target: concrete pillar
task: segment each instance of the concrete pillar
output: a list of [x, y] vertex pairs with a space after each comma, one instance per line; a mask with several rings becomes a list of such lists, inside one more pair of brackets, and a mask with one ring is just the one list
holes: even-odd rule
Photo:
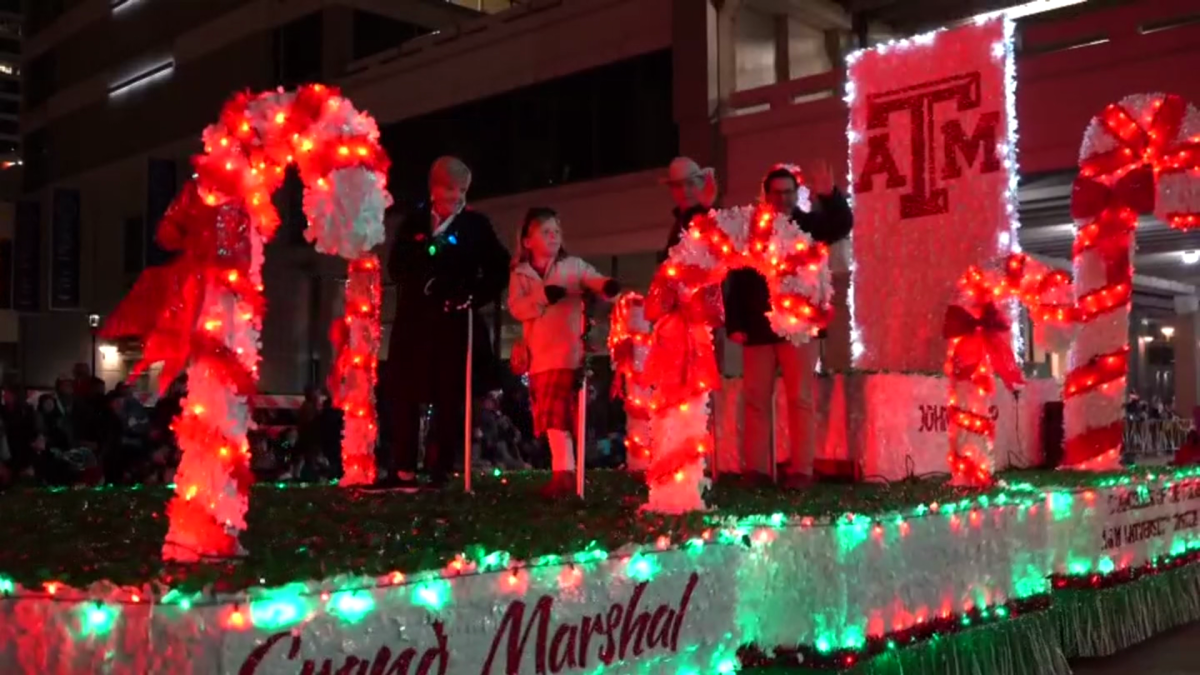
[[710, 95], [711, 70], [716, 64], [715, 44], [710, 44], [710, 17], [712, 10], [708, 3], [691, 0], [673, 0], [672, 44], [673, 66], [673, 115], [679, 129], [679, 154], [691, 157], [703, 166], [716, 166], [717, 148], [717, 133], [713, 118], [714, 97]]
[[326, 6], [322, 13], [322, 76], [325, 81], [330, 81], [341, 76], [352, 59], [353, 53], [353, 9], [345, 6]]
[[713, 0], [717, 11], [716, 22], [718, 82], [718, 110], [724, 116], [730, 96], [736, 91], [736, 26], [738, 14], [743, 4], [743, 0]]
[[775, 32], [775, 83], [782, 83], [790, 80], [790, 47], [789, 16], [785, 14], [778, 14], [773, 17]]
[[1200, 342], [1200, 300], [1195, 296], [1176, 296], [1175, 301], [1176, 318], [1175, 325], [1175, 332], [1172, 339], [1174, 354], [1175, 410], [1183, 417], [1190, 418], [1200, 396], [1200, 360], [1197, 353]]

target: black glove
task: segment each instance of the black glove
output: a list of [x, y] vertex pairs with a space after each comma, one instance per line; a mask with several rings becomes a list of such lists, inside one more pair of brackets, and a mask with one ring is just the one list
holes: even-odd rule
[[547, 285], [544, 289], [545, 295], [549, 304], [553, 305], [566, 297], [567, 293], [567, 289], [564, 287], [556, 285]]
[[610, 278], [605, 281], [602, 291], [608, 298], [612, 298], [621, 292], [621, 284], [615, 279]]

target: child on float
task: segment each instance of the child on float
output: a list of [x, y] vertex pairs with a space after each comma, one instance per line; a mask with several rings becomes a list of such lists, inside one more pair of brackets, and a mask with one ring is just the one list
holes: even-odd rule
[[513, 350], [512, 361], [515, 372], [527, 371], [532, 404], [535, 436], [546, 435], [550, 444], [553, 478], [545, 493], [553, 497], [572, 493], [574, 486], [575, 454], [572, 439], [577, 417], [577, 404], [585, 350], [583, 335], [585, 330], [584, 295], [590, 293], [612, 298], [621, 290], [618, 282], [601, 274], [584, 260], [568, 255], [562, 244], [563, 236], [558, 214], [551, 208], [537, 207], [529, 210], [520, 229], [509, 285], [508, 311], [522, 326], [522, 340]]

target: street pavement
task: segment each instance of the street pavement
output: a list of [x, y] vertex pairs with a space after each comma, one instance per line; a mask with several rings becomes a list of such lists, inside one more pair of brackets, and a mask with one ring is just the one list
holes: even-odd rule
[[1071, 663], [1073, 675], [1200, 675], [1200, 623], [1194, 623], [1162, 635], [1105, 659], [1082, 660]]

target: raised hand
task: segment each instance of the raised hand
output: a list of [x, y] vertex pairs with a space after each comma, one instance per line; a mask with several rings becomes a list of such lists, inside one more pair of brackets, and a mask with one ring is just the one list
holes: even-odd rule
[[825, 160], [815, 160], [805, 172], [807, 175], [811, 189], [818, 195], [827, 195], [833, 192], [835, 185], [829, 165]]

